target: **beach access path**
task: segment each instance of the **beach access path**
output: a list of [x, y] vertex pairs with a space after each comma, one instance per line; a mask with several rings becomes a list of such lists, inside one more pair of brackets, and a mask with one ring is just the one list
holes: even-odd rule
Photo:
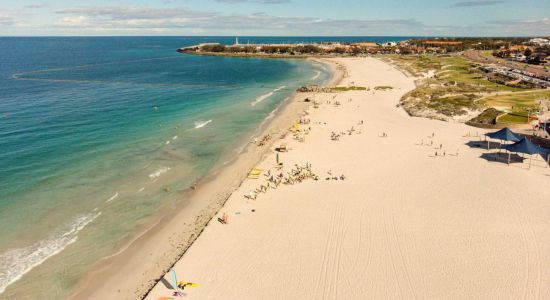
[[[396, 105], [403, 94], [414, 88], [413, 79], [375, 58], [340, 58], [331, 60], [346, 67], [346, 75], [341, 84], [370, 87], [371, 91], [352, 91], [337, 93], [318, 93], [309, 96], [319, 103], [318, 108], [308, 108], [310, 124], [299, 126], [300, 130], [311, 129], [304, 142], [296, 141], [291, 133], [280, 143], [286, 143], [291, 151], [278, 154], [284, 165], [283, 172], [308, 164], [319, 179], [270, 188], [253, 200], [243, 197], [266, 182], [266, 176], [246, 180], [231, 196], [225, 205], [174, 267], [179, 280], [196, 283], [201, 286], [185, 288], [186, 299], [550, 299], [550, 191], [548, 187], [550, 171], [539, 158], [528, 171], [527, 164], [516, 163], [509, 166], [504, 163], [491, 161], [483, 148], [470, 147], [484, 131], [461, 124], [410, 117]], [[148, 295], [147, 299], [171, 298], [173, 291], [160, 281]], [[257, 167], [275, 172], [276, 153], [272, 152]], [[331, 139], [331, 132], [345, 132], [336, 140]], [[376, 86], [392, 86], [391, 90], [372, 90]], [[217, 221], [226, 213], [227, 225]], [[345, 180], [325, 179], [345, 175]], [[163, 277], [170, 283], [170, 273]]]

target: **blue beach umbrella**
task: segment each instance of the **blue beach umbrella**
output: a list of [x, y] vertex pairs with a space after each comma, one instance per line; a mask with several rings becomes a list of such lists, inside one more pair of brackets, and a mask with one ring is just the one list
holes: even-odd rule
[[[527, 155], [533, 155], [538, 154], [542, 156], [547, 155], [550, 161], [550, 156], [548, 156], [550, 151], [537, 145], [536, 145], [526, 138], [522, 138], [520, 141], [513, 144], [507, 145], [502, 146], [502, 148], [509, 151], [508, 164], [510, 163], [510, 152], [529, 154]], [[529, 167], [531, 164], [531, 156], [530, 161]]]
[[[515, 133], [508, 128], [507, 127], [495, 132], [487, 133], [484, 135], [492, 139], [497, 139], [502, 141], [519, 142], [523, 137]], [[489, 150], [489, 141], [487, 141], [487, 147]]]
[[170, 273], [171, 273], [172, 284], [174, 288], [174, 289], [178, 290], [177, 277], [175, 269], [172, 269]]

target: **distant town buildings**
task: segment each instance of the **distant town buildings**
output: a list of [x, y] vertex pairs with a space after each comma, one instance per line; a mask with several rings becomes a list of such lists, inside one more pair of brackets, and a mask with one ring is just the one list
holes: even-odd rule
[[528, 45], [529, 44], [535, 45], [540, 47], [545, 46], [550, 46], [550, 41], [549, 39], [541, 38], [533, 38], [528, 41]]
[[550, 40], [543, 38], [450, 38], [414, 39], [398, 42], [385, 42], [381, 44], [369, 41], [349, 42], [290, 43], [282, 44], [240, 44], [239, 39], [235, 37], [235, 42], [232, 46], [215, 43], [208, 43], [182, 48], [177, 51], [184, 52], [209, 53], [226, 53], [232, 55], [278, 55], [297, 56], [320, 55], [326, 56], [345, 55], [390, 54], [413, 55], [459, 53], [469, 50], [493, 50], [493, 56], [513, 61], [539, 65], [547, 63], [546, 59], [550, 52]]

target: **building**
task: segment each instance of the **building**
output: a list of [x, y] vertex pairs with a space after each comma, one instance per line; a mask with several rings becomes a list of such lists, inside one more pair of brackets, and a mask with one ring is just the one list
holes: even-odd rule
[[542, 38], [534, 38], [528, 41], [530, 42], [527, 43], [532, 44], [540, 47], [543, 46], [550, 46], [550, 40]]
[[375, 48], [380, 46], [376, 43], [372, 42], [359, 42], [357, 43], [353, 43], [351, 46], [359, 47], [364, 48]]
[[422, 44], [428, 46], [457, 46], [462, 44], [462, 42], [456, 41], [447, 41], [429, 40], [425, 40], [427, 41], [423, 41]]

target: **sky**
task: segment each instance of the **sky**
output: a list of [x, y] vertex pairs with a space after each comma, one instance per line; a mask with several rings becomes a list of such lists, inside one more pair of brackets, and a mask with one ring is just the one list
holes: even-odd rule
[[225, 36], [550, 36], [550, 0], [376, 0], [218, 0], [65, 0], [51, 1], [29, 0], [0, 0], [0, 36], [91, 36], [121, 35], [202, 36], [206, 35]]

